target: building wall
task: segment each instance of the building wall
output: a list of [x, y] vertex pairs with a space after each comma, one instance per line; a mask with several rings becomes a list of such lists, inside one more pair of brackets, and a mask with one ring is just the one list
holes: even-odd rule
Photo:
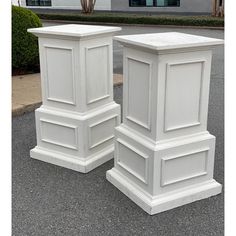
[[[129, 7], [129, 0], [96, 0], [95, 10], [103, 10], [124, 11], [134, 11], [139, 12], [137, 11], [158, 12], [184, 12], [195, 13], [193, 12], [200, 13], [210, 13], [212, 9], [211, 8], [211, 0], [180, 0], [180, 7]], [[80, 0], [52, 0], [52, 7], [50, 8], [72, 9], [81, 9]], [[21, 0], [21, 4], [22, 6], [26, 6], [26, 0]]]
[[12, 4], [12, 5], [19, 6], [19, 4], [20, 2], [20, 6], [26, 6], [26, 0], [19, 0], [19, 1], [18, 3], [18, 0], [11, 0]]
[[[68, 8], [76, 8], [81, 9], [81, 7], [80, 0], [52, 0], [52, 5], [53, 7]], [[97, 0], [95, 6], [95, 10], [111, 10], [111, 0]]]
[[[49, 8], [67, 9], [81, 9], [81, 7], [80, 0], [51, 0], [52, 4], [53, 5]], [[95, 6], [95, 10], [111, 10], [111, 0], [97, 0]], [[26, 6], [26, 0], [21, 0], [22, 2], [22, 6]], [[49, 7], [41, 7], [43, 8], [47, 8]], [[31, 5], [30, 7], [32, 7]]]
[[22, 7], [26, 7], [26, 0], [20, 0], [20, 3]]
[[136, 12], [140, 11], [159, 12], [184, 12], [209, 13], [211, 12], [211, 0], [180, 0], [180, 6], [178, 7], [130, 7], [129, 4], [129, 0], [111, 0], [111, 10], [116, 11], [136, 11]]
[[12, 5], [18, 6], [18, 1], [16, 0], [11, 0]]

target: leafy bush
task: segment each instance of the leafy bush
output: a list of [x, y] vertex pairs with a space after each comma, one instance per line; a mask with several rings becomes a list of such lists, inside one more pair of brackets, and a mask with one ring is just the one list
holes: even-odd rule
[[29, 28], [41, 27], [42, 25], [40, 20], [36, 14], [29, 10], [21, 7], [12, 6], [12, 65], [13, 69], [19, 69], [26, 70], [31, 67], [31, 68], [37, 66], [39, 63], [39, 59], [38, 46], [37, 37], [27, 32], [28, 27]]

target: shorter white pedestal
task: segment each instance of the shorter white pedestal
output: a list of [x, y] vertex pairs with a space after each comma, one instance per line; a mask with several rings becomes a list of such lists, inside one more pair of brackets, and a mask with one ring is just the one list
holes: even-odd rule
[[112, 35], [121, 28], [116, 27], [91, 26], [87, 25], [63, 25], [48, 27], [31, 29], [28, 31], [39, 37], [40, 60], [43, 104], [35, 113], [36, 117], [37, 146], [29, 152], [31, 157], [40, 160], [85, 173], [104, 163], [113, 157], [114, 145], [114, 127], [120, 123], [120, 106], [113, 101], [112, 42]]
[[119, 36], [114, 37], [124, 45], [123, 123], [115, 129], [115, 166], [107, 172], [107, 179], [149, 214], [154, 214], [221, 193], [221, 185], [213, 179], [214, 165], [215, 137], [206, 130], [207, 126], [208, 103], [212, 52], [212, 47], [223, 43], [222, 40], [178, 33], [162, 33], [158, 34]]

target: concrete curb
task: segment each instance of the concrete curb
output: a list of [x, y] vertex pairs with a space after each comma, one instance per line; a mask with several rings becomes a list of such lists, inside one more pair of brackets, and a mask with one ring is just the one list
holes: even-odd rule
[[12, 110], [12, 117], [20, 116], [26, 113], [33, 111], [39, 107], [41, 106], [42, 102], [37, 102], [39, 103], [34, 103], [26, 105], [21, 105], [23, 106], [13, 109]]
[[[34, 111], [36, 109], [41, 106], [42, 102], [41, 97], [41, 89], [40, 82], [35, 80], [41, 79], [39, 78], [40, 74], [33, 74], [29, 75], [13, 76], [12, 89], [13, 90], [12, 95], [12, 117], [14, 117], [22, 115], [26, 113]], [[114, 86], [119, 86], [123, 84], [123, 75], [119, 74], [114, 74], [113, 83]], [[35, 97], [36, 90], [40, 95], [36, 96]], [[28, 92], [31, 91], [34, 90], [33, 93], [34, 94], [30, 93]], [[32, 99], [33, 94], [34, 96], [34, 99]], [[29, 80], [31, 80], [30, 82], [29, 84]], [[22, 102], [22, 98], [23, 96], [23, 100]]]
[[67, 23], [82, 24], [99, 25], [116, 26], [127, 26], [144, 27], [152, 27], [169, 28], [184, 28], [201, 29], [219, 30], [224, 30], [224, 27], [219, 27], [201, 26], [190, 26], [172, 25], [160, 25], [142, 24], [134, 24], [116, 23], [98, 22], [94, 22], [78, 21], [60, 20], [47, 20], [41, 19], [42, 23], [54, 23], [52, 22], [59, 23]]

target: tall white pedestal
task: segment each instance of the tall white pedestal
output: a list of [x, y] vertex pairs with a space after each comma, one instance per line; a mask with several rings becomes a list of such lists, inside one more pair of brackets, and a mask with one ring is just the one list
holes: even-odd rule
[[138, 205], [150, 214], [154, 214], [221, 193], [221, 185], [213, 179], [215, 139], [207, 130], [208, 102], [212, 52], [212, 47], [224, 43], [221, 40], [178, 33], [161, 33], [155, 34], [120, 36], [115, 37], [124, 47], [124, 57], [123, 114], [123, 123], [115, 129], [115, 166], [107, 172], [107, 179]]
[[120, 106], [113, 101], [113, 86], [112, 37], [115, 32], [122, 29], [118, 27], [111, 27], [80, 25], [64, 25], [48, 27], [27, 30], [39, 37], [40, 63], [41, 68], [42, 96], [43, 105], [35, 111], [36, 117], [37, 145], [30, 153], [31, 157], [37, 159], [81, 172], [85, 173], [91, 170], [112, 158], [114, 149], [114, 127], [120, 123]]

